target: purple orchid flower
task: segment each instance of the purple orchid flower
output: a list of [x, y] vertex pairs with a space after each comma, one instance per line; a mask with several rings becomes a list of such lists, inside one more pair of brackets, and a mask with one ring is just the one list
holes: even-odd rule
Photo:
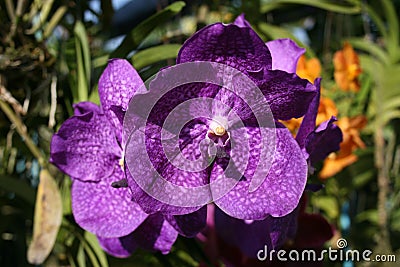
[[101, 107], [91, 102], [82, 102], [74, 105], [74, 115], [65, 121], [57, 133], [53, 135], [51, 146], [51, 156], [50, 161], [61, 170], [70, 176], [73, 182], [71, 190], [72, 200], [72, 209], [75, 220], [82, 228], [97, 235], [101, 247], [110, 254], [119, 257], [127, 257], [138, 247], [168, 253], [177, 236], [177, 230], [160, 214], [147, 215], [137, 203], [133, 202], [131, 192], [126, 186], [125, 174], [122, 167], [123, 163], [122, 120], [130, 98], [139, 90], [143, 83], [138, 74], [126, 60], [111, 60], [101, 77], [99, 83], [99, 92]]
[[[215, 228], [219, 237], [229, 244], [239, 248], [242, 253], [250, 258], [256, 258], [257, 252], [266, 245], [270, 249], [276, 249], [280, 247], [289, 239], [294, 240], [297, 248], [317, 248], [332, 237], [333, 233], [333, 229], [325, 219], [319, 214], [309, 214], [305, 213], [306, 199], [306, 195], [303, 193], [303, 201], [298, 205], [294, 211], [282, 217], [275, 217], [269, 216], [263, 220], [249, 221], [241, 220], [228, 216], [219, 209], [215, 209]], [[320, 98], [320, 84], [321, 80], [319, 77], [314, 83], [317, 89], [317, 93], [312, 100], [304, 117], [296, 138], [296, 139], [306, 158], [311, 169], [319, 161], [323, 160], [332, 152], [339, 150], [339, 145], [342, 140], [342, 133], [339, 127], [334, 124], [337, 118], [333, 117], [316, 128], [316, 120]], [[297, 55], [293, 57], [295, 65], [297, 64], [297, 59], [303, 52], [297, 49], [288, 49], [288, 54]], [[267, 47], [273, 47], [277, 45], [277, 41], [267, 43]], [[311, 189], [319, 187], [315, 185], [307, 185]], [[287, 71], [295, 71], [295, 68], [286, 68]], [[291, 41], [285, 40], [279, 40], [287, 44]], [[292, 52], [298, 50], [298, 53]]]
[[[206, 83], [186, 84], [178, 86], [161, 97], [147, 118], [147, 123], [144, 131], [146, 136], [145, 149], [153, 167], [165, 180], [179, 186], [190, 188], [200, 187], [223, 178], [229, 180], [237, 170], [238, 163], [242, 160], [241, 146], [244, 154], [248, 152], [249, 160], [239, 181], [228, 193], [213, 199], [215, 204], [228, 215], [238, 219], [261, 220], [269, 216], [282, 217], [291, 213], [295, 209], [304, 190], [308, 171], [307, 162], [300, 147], [288, 130], [276, 121], [304, 116], [318, 89], [312, 84], [294, 74], [298, 57], [305, 51], [288, 39], [273, 41], [266, 45], [250, 26], [243, 15], [237, 18], [233, 24], [226, 25], [219, 23], [207, 26], [186, 41], [179, 52], [176, 65], [188, 63], [207, 62], [216, 62], [235, 68], [251, 80], [262, 91], [262, 98], [254, 101], [267, 101], [275, 119], [274, 126], [257, 124], [252, 112], [243, 100], [231, 91], [217, 85]], [[188, 122], [177, 136], [180, 150], [187, 160], [199, 158], [204, 140], [215, 143], [219, 154], [208, 167], [198, 171], [182, 170], [171, 163], [166, 155], [161, 139], [162, 133], [168, 126], [166, 122], [169, 112], [179, 105], [194, 98], [210, 98], [219, 101], [221, 105], [204, 105], [194, 108], [210, 110], [212, 119], [199, 118]], [[203, 205], [186, 207], [174, 205], [160, 201], [145, 191], [135, 180], [136, 175], [128, 175], [128, 183], [133, 193], [134, 200], [149, 214], [159, 212], [169, 215], [182, 215], [201, 209]], [[257, 168], [257, 163], [262, 160], [262, 147], [269, 144], [262, 143], [261, 131], [266, 132], [268, 137], [275, 140], [276, 145], [271, 164], [266, 167], [262, 183], [254, 190], [249, 190]], [[154, 181], [154, 173], [147, 171], [149, 167], [134, 159], [143, 154], [139, 141], [135, 139], [128, 145], [126, 159], [129, 166], [133, 165], [131, 171], [139, 173], [143, 180]], [[160, 91], [163, 86], [163, 77], [170, 69], [166, 69], [151, 82], [148, 93], [134, 96], [131, 101], [134, 107], [154, 97], [154, 92]], [[252, 96], [253, 91], [246, 89], [240, 92], [240, 85], [235, 84], [242, 96]], [[232, 119], [226, 110], [226, 106], [235, 112], [236, 118]], [[240, 136], [249, 141], [247, 150]], [[183, 199], [189, 196], [179, 195], [174, 197]], [[163, 194], [163, 187], [154, 189]], [[237, 127], [235, 119], [243, 123]], [[187, 76], [183, 69], [180, 76]], [[232, 167], [230, 160], [234, 162]]]

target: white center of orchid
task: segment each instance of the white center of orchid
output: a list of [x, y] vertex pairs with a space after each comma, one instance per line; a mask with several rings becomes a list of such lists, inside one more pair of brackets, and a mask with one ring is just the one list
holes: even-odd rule
[[222, 136], [227, 133], [228, 126], [228, 122], [227, 119], [221, 116], [218, 116], [214, 117], [210, 124], [210, 131], [214, 134], [218, 136]]

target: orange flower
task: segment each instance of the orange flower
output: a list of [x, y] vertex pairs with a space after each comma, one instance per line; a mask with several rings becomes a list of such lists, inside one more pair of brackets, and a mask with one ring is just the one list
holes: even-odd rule
[[316, 119], [316, 124], [317, 126], [323, 122], [328, 120], [332, 117], [330, 116], [338, 116], [338, 111], [334, 102], [329, 98], [321, 96], [319, 105], [318, 109], [318, 113]]
[[334, 69], [335, 67], [334, 76], [335, 81], [340, 88], [345, 91], [349, 91], [358, 92], [360, 88], [360, 83], [359, 85], [358, 77], [362, 71], [360, 65], [358, 56], [355, 52], [352, 47], [349, 43], [345, 42], [342, 50], [337, 51], [334, 55], [333, 59]]
[[325, 159], [323, 167], [319, 174], [319, 178], [325, 179], [331, 177], [346, 167], [352, 164], [358, 160], [357, 156], [352, 153], [359, 148], [365, 148], [365, 144], [361, 139], [358, 131], [365, 127], [367, 121], [365, 116], [360, 115], [352, 118], [345, 117], [338, 120], [337, 124], [341, 129], [343, 133], [343, 141], [340, 145], [340, 150], [337, 152], [330, 155]]
[[308, 60], [306, 59], [305, 55], [302, 55], [299, 59], [297, 65], [296, 74], [301, 78], [306, 79], [312, 83], [313, 83], [316, 78], [320, 77], [321, 71], [321, 66], [320, 61], [316, 58], [312, 58]]
[[[320, 77], [321, 71], [321, 64], [317, 58], [312, 58], [308, 60], [306, 58], [303, 54], [298, 61], [296, 73], [301, 78], [306, 79], [312, 83], [314, 82], [316, 78]], [[323, 122], [331, 118], [331, 116], [338, 116], [338, 111], [336, 107], [334, 102], [330, 99], [326, 97], [321, 96], [319, 105], [318, 110], [318, 114], [316, 120], [316, 124], [318, 125]], [[292, 119], [288, 121], [284, 121], [282, 122], [292, 133], [296, 133], [302, 121], [302, 117], [297, 119]]]

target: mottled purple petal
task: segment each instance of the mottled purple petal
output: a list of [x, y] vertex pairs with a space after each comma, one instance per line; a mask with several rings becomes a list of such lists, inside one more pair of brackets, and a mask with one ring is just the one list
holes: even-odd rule
[[290, 73], [296, 73], [297, 62], [301, 55], [305, 53], [305, 49], [298, 46], [295, 42], [290, 39], [279, 39], [267, 42], [266, 44], [272, 56], [272, 70], [281, 70]]
[[292, 118], [298, 118], [304, 115], [306, 112], [310, 103], [317, 92], [317, 90], [315, 86], [306, 80], [300, 78], [295, 74], [290, 74], [283, 71], [276, 70], [274, 71], [266, 71], [263, 80], [258, 82], [259, 87], [263, 93], [270, 107], [275, 119], [284, 120], [288, 120]]
[[207, 206], [203, 206], [200, 210], [186, 215], [170, 215], [165, 217], [171, 225], [182, 235], [186, 237], [193, 237], [197, 235], [200, 231], [204, 229], [206, 225], [207, 211]]
[[[249, 192], [251, 181], [243, 177], [235, 187], [227, 194], [221, 198], [215, 201], [216, 205], [229, 215], [236, 218], [251, 220], [258, 220], [263, 219], [270, 215], [277, 217], [285, 216], [294, 210], [297, 205], [302, 194], [306, 183], [308, 170], [307, 163], [298, 145], [286, 128], [276, 128], [276, 147], [272, 164], [268, 174], [260, 186], [254, 192]], [[218, 158], [210, 177], [211, 182], [224, 176], [224, 165], [218, 164]]]
[[164, 219], [163, 215], [158, 213], [149, 216], [132, 234], [132, 240], [140, 247], [147, 250], [154, 251], [159, 251], [164, 254], [170, 253], [169, 252], [176, 239], [179, 233]]
[[221, 23], [213, 24], [205, 27], [196, 33], [184, 43], [178, 54], [177, 63], [200, 61], [210, 61], [225, 64], [235, 68], [245, 73], [253, 71], [258, 71], [264, 69], [271, 69], [272, 65], [271, 55], [268, 49], [260, 37], [248, 25], [244, 20], [239, 18], [234, 24], [225, 25]]
[[320, 161], [324, 159], [331, 153], [339, 150], [343, 137], [341, 129], [333, 123], [337, 120], [333, 115], [331, 119], [320, 124], [320, 125], [315, 131], [308, 135], [305, 144], [306, 151], [309, 156], [310, 165], [314, 166], [316, 162]]
[[132, 202], [130, 188], [115, 188], [111, 187], [112, 183], [120, 180], [125, 177], [123, 172], [119, 166], [114, 166], [114, 171], [111, 176], [105, 177], [98, 182], [82, 182], [78, 180], [73, 181], [71, 192], [72, 197], [72, 208], [75, 220], [82, 228], [99, 236], [104, 237], [119, 237], [127, 235], [137, 228], [143, 222], [147, 216], [140, 208], [138, 204]]
[[115, 132], [119, 141], [121, 142], [122, 126], [120, 124], [118, 119], [113, 112], [110, 112], [112, 106], [118, 106], [125, 110], [128, 108], [129, 99], [138, 91], [145, 90], [142, 80], [136, 71], [128, 61], [123, 59], [110, 59], [106, 68], [99, 79], [98, 88], [101, 106], [106, 115], [116, 128]]
[[264, 249], [265, 244], [267, 246], [269, 251], [273, 249], [277, 249], [283, 245], [287, 238], [293, 236], [293, 231], [296, 227], [297, 215], [297, 209], [291, 213], [283, 217], [276, 218], [269, 216], [263, 220], [247, 221], [234, 218], [229, 216], [219, 209], [217, 208], [215, 212], [215, 225], [218, 236], [228, 243], [237, 247], [247, 256], [251, 258], [257, 258], [257, 251]]
[[[219, 90], [220, 86], [208, 82], [215, 82], [219, 79], [216, 75], [215, 66], [203, 62], [201, 63], [180, 64], [161, 70], [149, 84], [149, 91], [143, 94], [136, 94], [129, 103], [129, 107], [125, 117], [124, 139], [127, 139], [133, 129], [148, 124], [152, 124], [167, 128], [170, 125], [165, 125], [164, 121], [177, 106], [192, 99], [208, 97], [213, 98]], [[185, 112], [180, 112], [181, 115], [190, 116], [190, 109]], [[177, 122], [185, 120], [183, 118]]]
[[126, 258], [130, 256], [137, 248], [138, 247], [136, 243], [132, 240], [132, 236], [131, 234], [126, 236], [117, 238], [111, 238], [97, 237], [100, 245], [103, 250], [107, 253], [115, 257], [122, 258]]
[[85, 101], [87, 102], [80, 102], [76, 104], [73, 104], [74, 111], [74, 115], [76, 116], [85, 114], [89, 112], [99, 113], [103, 113], [101, 112], [101, 108], [97, 105], [91, 102]]
[[[162, 212], [166, 214], [177, 215], [187, 214], [199, 210], [199, 206], [192, 206], [191, 203], [197, 203], [195, 199], [202, 196], [182, 191], [183, 186], [189, 189], [202, 186], [208, 183], [208, 172], [206, 168], [208, 164], [205, 158], [201, 157], [201, 142], [204, 138], [206, 133], [206, 126], [196, 124], [199, 128], [185, 127], [182, 131], [186, 131], [185, 138], [179, 139], [162, 140], [157, 138], [149, 138], [140, 132], [134, 132], [139, 134], [132, 137], [127, 145], [125, 158], [127, 165], [127, 173], [128, 183], [133, 193], [133, 199], [148, 213]], [[171, 204], [165, 200], [173, 201], [177, 200], [181, 203], [180, 207]], [[160, 201], [151, 196], [142, 189], [142, 187], [159, 199], [164, 201]], [[170, 153], [166, 157], [166, 151]], [[181, 187], [176, 189], [174, 186]]]
[[300, 127], [296, 136], [296, 140], [301, 148], [304, 148], [305, 142], [308, 135], [315, 129], [316, 125], [316, 118], [318, 113], [318, 109], [320, 101], [320, 87], [321, 79], [317, 78], [314, 83], [317, 90], [317, 92], [314, 97], [310, 104], [306, 113], [301, 123]]
[[64, 122], [58, 132], [54, 134], [51, 143], [51, 156], [50, 161], [61, 170], [72, 177], [85, 181], [98, 181], [110, 175], [113, 171], [113, 165], [117, 162], [121, 155], [121, 150], [116, 140], [114, 133], [113, 128], [105, 116], [91, 111], [84, 114], [71, 117]]

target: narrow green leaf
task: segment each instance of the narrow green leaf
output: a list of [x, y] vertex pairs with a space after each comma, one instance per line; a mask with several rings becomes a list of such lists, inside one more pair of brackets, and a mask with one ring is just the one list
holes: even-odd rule
[[279, 7], [279, 5], [286, 4], [298, 4], [312, 6], [320, 8], [325, 10], [346, 14], [357, 14], [361, 12], [361, 7], [360, 5], [356, 3], [352, 4], [344, 4], [334, 3], [333, 4], [331, 0], [312, 0], [314, 1], [306, 0], [273, 0], [275, 1], [270, 1], [267, 3], [261, 6], [261, 12], [264, 13], [271, 10], [271, 5], [275, 5], [275, 8]]
[[185, 2], [181, 1], [178, 1], [166, 7], [166, 8], [150, 17], [142, 22], [131, 31], [125, 38], [117, 49], [111, 53], [110, 58], [124, 58], [132, 51], [138, 48], [138, 47], [149, 34], [157, 27], [164, 24], [175, 15], [180, 12], [185, 5]]
[[108, 267], [108, 261], [105, 253], [100, 246], [97, 238], [94, 234], [87, 232], [85, 232], [84, 236], [86, 240], [90, 246], [98, 260], [101, 267]]
[[71, 183], [72, 185], [71, 179], [67, 178], [64, 178], [60, 187], [60, 191], [62, 198], [63, 209], [63, 213], [64, 215], [68, 215], [72, 214], [71, 203]]
[[383, 105], [383, 110], [386, 111], [396, 109], [400, 109], [400, 96], [396, 96], [398, 97], [391, 98], [386, 101], [385, 102], [384, 107]]
[[354, 48], [362, 50], [374, 56], [378, 59], [383, 63], [385, 64], [389, 64], [390, 63], [390, 59], [388, 54], [380, 47], [376, 44], [361, 38], [349, 38], [351, 39], [347, 39], [351, 44]]
[[67, 10], [67, 6], [60, 6], [54, 14], [47, 25], [46, 26], [43, 35], [43, 39], [47, 39], [51, 34], [56, 26], [58, 25], [60, 21], [63, 17]]
[[356, 215], [355, 219], [357, 223], [358, 222], [368, 221], [375, 224], [379, 223], [378, 222], [378, 215], [377, 210], [373, 209], [375, 210], [366, 210]]
[[101, 266], [98, 261], [93, 251], [89, 245], [86, 242], [81, 244], [83, 244], [83, 247], [91, 262], [93, 267], [101, 267]]
[[77, 21], [74, 28], [75, 40], [76, 59], [77, 69], [77, 84], [78, 96], [73, 96], [78, 98], [73, 100], [77, 102], [86, 101], [88, 98], [88, 93], [90, 77], [90, 70], [91, 68], [89, 43], [87, 37], [86, 31], [84, 26], [82, 22]]
[[134, 67], [138, 70], [146, 66], [148, 66], [163, 60], [176, 58], [181, 45], [177, 44], [164, 44], [166, 45], [161, 45], [149, 48], [138, 52], [132, 56], [131, 60]]
[[389, 53], [393, 58], [397, 59], [399, 47], [399, 21], [395, 10], [396, 10], [391, 0], [383, 0], [381, 1], [384, 11], [385, 17], [387, 18], [389, 34], [389, 39], [385, 41], [387, 41], [387, 45]]
[[83, 244], [81, 243], [78, 250], [76, 257], [77, 261], [79, 267], [86, 267], [86, 256]]
[[105, 66], [107, 64], [109, 57], [109, 55], [105, 55], [103, 56], [102, 56], [95, 58], [92, 60], [92, 64], [93, 68], [96, 68]]
[[42, 1], [42, 7], [39, 13], [39, 18], [35, 24], [33, 24], [32, 28], [31, 28], [27, 30], [26, 31], [27, 34], [33, 34], [39, 30], [45, 22], [47, 19], [52, 8], [54, 0], [50, 0], [46, 1]]
[[389, 122], [394, 119], [400, 119], [400, 110], [388, 110], [390, 111], [386, 111], [384, 114], [380, 115], [380, 120], [382, 123], [382, 125], [385, 125]]
[[325, 212], [329, 218], [334, 219], [338, 218], [339, 214], [339, 207], [336, 199], [332, 196], [324, 196], [320, 196], [315, 198], [312, 198], [312, 204]]

